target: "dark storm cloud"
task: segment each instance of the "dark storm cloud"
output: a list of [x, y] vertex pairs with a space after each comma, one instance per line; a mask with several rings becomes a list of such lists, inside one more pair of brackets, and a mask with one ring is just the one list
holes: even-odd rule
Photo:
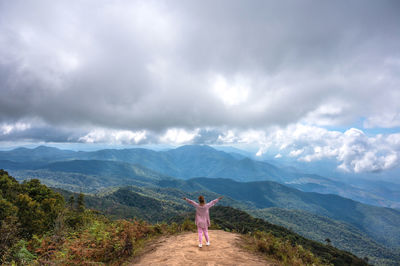
[[68, 125], [74, 128], [104, 127], [113, 129], [146, 130], [162, 132], [172, 127], [192, 129], [210, 127], [264, 128], [274, 124], [285, 125], [302, 121], [315, 124], [347, 125], [362, 117], [366, 118], [366, 126], [400, 126], [399, 111], [400, 34], [400, 6], [397, 1], [167, 1], [86, 1], [82, 2], [60, 1], [1, 1], [0, 9], [0, 123], [14, 123], [21, 120], [38, 119], [47, 125], [57, 127]]

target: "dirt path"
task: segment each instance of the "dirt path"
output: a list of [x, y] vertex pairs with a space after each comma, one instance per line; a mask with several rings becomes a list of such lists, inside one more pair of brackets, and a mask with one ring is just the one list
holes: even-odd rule
[[219, 230], [210, 230], [209, 233], [211, 246], [203, 245], [202, 249], [198, 247], [197, 233], [186, 233], [178, 235], [160, 238], [150, 246], [149, 251], [135, 260], [129, 265], [209, 265], [207, 266], [216, 265], [277, 265], [268, 262], [262, 258], [240, 247], [240, 236], [237, 234], [226, 232]]

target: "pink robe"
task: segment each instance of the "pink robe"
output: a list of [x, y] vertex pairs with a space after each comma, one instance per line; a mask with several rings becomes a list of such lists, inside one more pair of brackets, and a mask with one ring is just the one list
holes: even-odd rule
[[205, 204], [202, 207], [200, 204], [189, 199], [186, 199], [187, 202], [192, 205], [196, 208], [196, 215], [195, 222], [197, 226], [198, 227], [203, 228], [207, 228], [210, 226], [209, 209], [210, 208], [216, 204], [219, 200], [220, 199], [216, 199], [210, 202]]

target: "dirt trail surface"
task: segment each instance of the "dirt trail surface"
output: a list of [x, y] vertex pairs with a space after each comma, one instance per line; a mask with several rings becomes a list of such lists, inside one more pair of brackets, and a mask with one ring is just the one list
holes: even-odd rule
[[233, 233], [226, 232], [218, 230], [210, 230], [209, 234], [211, 246], [206, 246], [203, 238], [203, 248], [198, 248], [198, 238], [197, 233], [185, 233], [167, 237], [163, 237], [151, 244], [147, 252], [132, 262], [130, 265], [209, 265], [207, 266], [216, 265], [276, 265], [265, 260], [261, 257], [242, 248], [240, 242], [240, 235]]

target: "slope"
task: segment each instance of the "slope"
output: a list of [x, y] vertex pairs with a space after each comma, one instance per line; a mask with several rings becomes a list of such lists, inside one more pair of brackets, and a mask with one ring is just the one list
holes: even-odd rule
[[50, 186], [67, 189], [73, 191], [96, 192], [108, 187], [132, 185], [141, 186], [150, 186], [162, 180], [172, 180], [167, 176], [158, 173], [139, 165], [135, 165], [123, 162], [117, 161], [83, 160], [70, 160], [66, 161], [55, 162], [32, 167], [30, 166], [25, 168], [31, 170], [21, 170], [21, 163], [15, 163], [17, 167], [10, 167], [9, 172], [21, 180], [28, 178], [38, 178], [44, 183]]
[[[207, 199], [214, 199], [221, 195], [209, 191], [195, 192], [185, 192], [177, 189], [169, 188], [145, 187], [127, 186], [129, 187], [114, 188], [95, 195], [89, 194], [85, 196], [85, 203], [88, 208], [97, 210], [113, 218], [119, 219], [140, 218], [152, 223], [164, 221], [181, 213], [192, 210], [192, 207], [181, 198], [186, 197], [196, 199], [201, 192]], [[236, 201], [229, 197], [226, 197], [226, 200], [222, 202], [222, 205], [245, 209], [249, 206]], [[72, 196], [78, 194], [61, 189], [52, 188], [57, 192], [63, 195], [66, 201]]]
[[[376, 243], [365, 233], [351, 225], [324, 217], [319, 216], [303, 211], [293, 211], [273, 208], [271, 209], [255, 210], [255, 209], [247, 211], [253, 215], [267, 220], [275, 224], [283, 225], [287, 228], [291, 228], [296, 232], [308, 238], [321, 242], [328, 238], [332, 239], [332, 245], [338, 248], [350, 251], [355, 254], [361, 257], [369, 257], [372, 262], [381, 262], [382, 260], [393, 261], [400, 260], [399, 255]], [[183, 212], [191, 211], [192, 207], [186, 204], [182, 199], [182, 197], [196, 198], [200, 193], [205, 195], [206, 199], [212, 199], [220, 196], [212, 192], [203, 191], [201, 192], [186, 192], [176, 189], [168, 188], [146, 187], [132, 187], [132, 186], [110, 191], [99, 196], [86, 196], [86, 205], [102, 212], [115, 218], [140, 218], [152, 222], [158, 222], [170, 218]], [[245, 210], [251, 207], [243, 202], [236, 201], [231, 198], [226, 196], [219, 204]], [[61, 191], [67, 201], [71, 193]], [[281, 223], [286, 217], [287, 223]], [[277, 210], [274, 212], [266, 212], [269, 210]]]
[[218, 230], [210, 230], [209, 233], [212, 242], [211, 246], [204, 246], [201, 249], [197, 247], [198, 242], [196, 233], [187, 232], [182, 234], [164, 237], [159, 239], [148, 248], [149, 252], [131, 262], [129, 265], [198, 265], [202, 263], [209, 265], [252, 265], [257, 266], [276, 265], [276, 263], [267, 261], [262, 257], [242, 248], [243, 242], [239, 234], [231, 233]]
[[[83, 188], [76, 187], [74, 182], [81, 177], [86, 177], [85, 180], [92, 184], [87, 191], [96, 191], [105, 187], [129, 185], [171, 187], [191, 192], [198, 191], [208, 191], [222, 195], [226, 195], [250, 207], [261, 208], [276, 207], [290, 209], [297, 209], [307, 211], [315, 214], [329, 217], [333, 219], [349, 223], [364, 232], [377, 242], [386, 246], [395, 248], [400, 246], [400, 228], [396, 225], [400, 224], [400, 212], [393, 209], [375, 207], [363, 204], [334, 195], [326, 195], [315, 193], [308, 193], [293, 189], [274, 182], [266, 181], [241, 183], [229, 179], [207, 178], [194, 178], [186, 181], [170, 178], [140, 166], [117, 161], [77, 160], [50, 163], [42, 169], [47, 176], [58, 180], [58, 187], [74, 187], [76, 192]], [[43, 174], [43, 172], [27, 172], [25, 176], [38, 174]], [[41, 178], [48, 185], [54, 184], [54, 180], [48, 183]], [[69, 178], [71, 171], [74, 178]], [[19, 173], [12, 173], [20, 177]]]
[[263, 208], [276, 207], [288, 209], [309, 211], [314, 214], [325, 216], [333, 219], [351, 224], [364, 232], [377, 242], [386, 246], [393, 247], [400, 247], [400, 229], [397, 224], [400, 224], [400, 211], [388, 208], [377, 207], [363, 204], [352, 200], [329, 194], [323, 194], [304, 192], [284, 186], [278, 183], [268, 181], [260, 182], [237, 182], [229, 179], [207, 178], [194, 178], [185, 182], [173, 180], [159, 182], [159, 186], [175, 187], [186, 191], [207, 190], [220, 194], [226, 195], [238, 201], [248, 204], [254, 204], [256, 208]]
[[[243, 211], [229, 207], [219, 206], [214, 206], [210, 212], [210, 217], [212, 221], [212, 224], [216, 225], [222, 229], [229, 231], [235, 231], [244, 234], [250, 234], [256, 238], [257, 232], [262, 231], [273, 236], [283, 242], [287, 242], [294, 246], [295, 245], [300, 245], [304, 248], [307, 249], [327, 263], [337, 265], [366, 265], [366, 263], [352, 254], [348, 252], [340, 250], [332, 246], [325, 245], [305, 238], [283, 227], [272, 224], [264, 220], [250, 216], [249, 214]], [[172, 221], [180, 222], [187, 218], [194, 219], [194, 212], [172, 218]]]
[[381, 245], [376, 243], [365, 234], [355, 227], [343, 222], [341, 222], [324, 217], [312, 214], [308, 212], [297, 210], [287, 210], [279, 208], [266, 208], [268, 209], [250, 210], [247, 212], [255, 217], [261, 218], [275, 224], [283, 226], [292, 230], [307, 238], [323, 243], [326, 239], [330, 239], [330, 244], [341, 249], [350, 251], [351, 252], [362, 258], [368, 257], [373, 264], [381, 264], [383, 260], [392, 261], [400, 261], [400, 254], [388, 249]]

